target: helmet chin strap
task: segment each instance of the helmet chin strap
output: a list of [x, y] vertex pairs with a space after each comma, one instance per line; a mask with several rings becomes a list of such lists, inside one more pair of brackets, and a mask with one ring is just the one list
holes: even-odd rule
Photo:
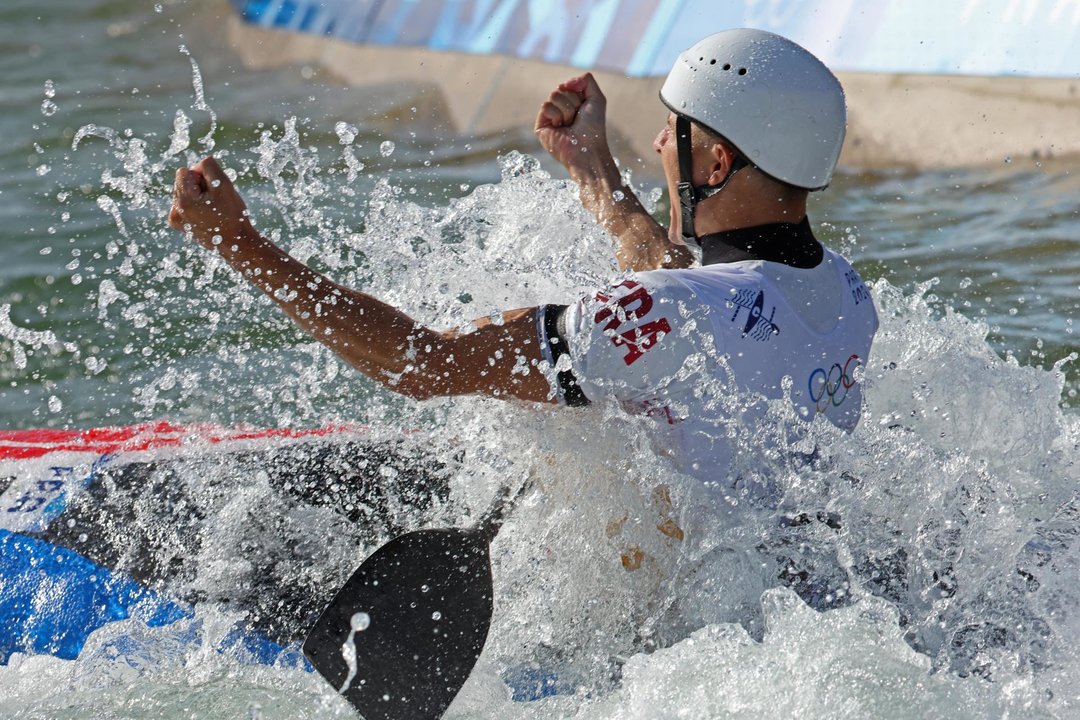
[[694, 222], [694, 217], [697, 203], [715, 195], [724, 189], [734, 174], [750, 163], [739, 153], [733, 162], [730, 170], [721, 183], [717, 185], [693, 185], [691, 129], [691, 120], [684, 115], [676, 114], [676, 145], [679, 163], [680, 180], [677, 186], [681, 215], [681, 238], [690, 247], [698, 246]]

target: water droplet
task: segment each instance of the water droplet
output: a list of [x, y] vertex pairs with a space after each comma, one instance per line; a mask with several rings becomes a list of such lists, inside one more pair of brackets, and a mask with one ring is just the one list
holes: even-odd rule
[[358, 128], [343, 121], [338, 121], [335, 125], [335, 132], [339, 138], [339, 143], [343, 145], [349, 145], [353, 143], [358, 133]]
[[52, 80], [50, 79], [45, 81], [43, 91], [46, 98], [51, 98], [55, 97], [55, 86]]
[[388, 140], [381, 142], [379, 149], [380, 153], [384, 157], [388, 157], [392, 155], [395, 149], [395, 142]]
[[46, 99], [41, 103], [41, 111], [42, 115], [49, 117], [57, 113], [58, 107], [52, 100]]
[[370, 625], [370, 617], [367, 613], [361, 612], [357, 612], [350, 619], [350, 626], [353, 631], [365, 631]]
[[441, 620], [442, 616], [440, 611], [434, 611], [432, 615], [432, 619], [436, 621], [437, 621]]
[[622, 190], [618, 189], [613, 192], [612, 197], [615, 202], [620, 202], [624, 200], [626, 196]]
[[59, 413], [63, 406], [62, 402], [59, 398], [53, 395], [48, 398], [48, 407], [51, 412], [55, 413]]
[[430, 587], [426, 584], [425, 584], [420, 587], [422, 593], [426, 593], [430, 591]]

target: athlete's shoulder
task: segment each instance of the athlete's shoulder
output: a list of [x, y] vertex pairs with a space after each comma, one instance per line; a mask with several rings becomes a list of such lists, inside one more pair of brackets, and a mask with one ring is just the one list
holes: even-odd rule
[[694, 331], [703, 306], [688, 288], [662, 271], [630, 274], [616, 279], [594, 293], [569, 306], [563, 314], [560, 325], [565, 336], [574, 366], [574, 371], [587, 397], [591, 399], [604, 387], [623, 397], [654, 390], [674, 374], [688, 355], [698, 350], [699, 334]]
[[689, 310], [699, 303], [695, 289], [690, 283], [675, 270], [656, 270], [631, 273], [613, 279], [591, 296], [583, 298], [584, 303], [595, 308], [605, 308], [609, 310], [617, 305], [623, 308], [637, 307], [636, 315], [641, 318], [656, 311], [662, 314], [669, 314], [674, 310], [685, 316]]
[[729, 310], [734, 302], [739, 302], [746, 296], [754, 297], [767, 285], [767, 279], [760, 271], [760, 263], [733, 263], [683, 269], [661, 270], [642, 273], [644, 283], [666, 301], [678, 303], [685, 313], [689, 308], [696, 312], [708, 313], [716, 309]]

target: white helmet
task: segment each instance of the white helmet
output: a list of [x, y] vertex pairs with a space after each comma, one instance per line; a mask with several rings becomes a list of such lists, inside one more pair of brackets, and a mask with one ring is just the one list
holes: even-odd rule
[[828, 186], [842, 147], [846, 126], [846, 111], [843, 89], [834, 74], [810, 52], [786, 38], [761, 30], [735, 29], [710, 35], [680, 55], [660, 91], [661, 100], [676, 114], [691, 119], [729, 140], [753, 165], [774, 178], [809, 191]]

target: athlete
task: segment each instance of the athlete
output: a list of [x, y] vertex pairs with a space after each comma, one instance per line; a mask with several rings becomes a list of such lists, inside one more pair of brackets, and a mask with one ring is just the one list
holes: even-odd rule
[[[508, 310], [497, 323], [481, 317], [472, 333], [431, 330], [383, 302], [312, 271], [257, 232], [229, 178], [212, 158], [178, 171], [169, 225], [186, 232], [254, 283], [306, 330], [357, 369], [394, 390], [414, 398], [466, 394], [577, 406], [613, 397], [634, 410], [652, 416], [673, 457], [686, 472], [711, 482], [725, 482], [732, 455], [731, 428], [758, 421], [779, 398], [808, 421], [818, 414], [846, 430], [855, 427], [862, 403], [857, 369], [865, 362], [878, 323], [873, 303], [862, 280], [846, 260], [816, 241], [806, 214], [807, 193], [829, 185], [845, 135], [846, 115], [843, 91], [836, 77], [808, 51], [779, 36], [755, 30], [730, 30], [706, 38], [679, 56], [659, 95], [670, 113], [655, 142], [673, 204], [669, 230], [654, 221], [621, 178], [605, 138], [606, 99], [591, 74], [573, 78], [556, 88], [540, 108], [535, 129], [542, 146], [565, 167], [579, 187], [582, 202], [617, 240], [616, 255], [628, 275], [574, 303]], [[735, 393], [759, 399], [746, 405], [727, 402]]]

